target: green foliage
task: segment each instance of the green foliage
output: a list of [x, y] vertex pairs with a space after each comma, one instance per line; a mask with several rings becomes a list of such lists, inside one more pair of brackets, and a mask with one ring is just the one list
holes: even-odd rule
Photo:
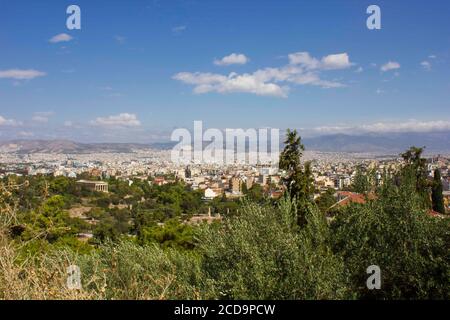
[[336, 191], [332, 188], [328, 188], [326, 192], [320, 195], [315, 201], [316, 204], [321, 212], [324, 214], [328, 213], [328, 210], [336, 203], [336, 199], [334, 195]]
[[244, 184], [245, 188], [245, 191], [243, 188], [243, 194], [245, 194], [247, 198], [248, 199], [252, 201], [257, 203], [261, 203], [265, 200], [263, 187], [260, 184], [254, 183], [250, 189], [248, 189], [246, 188], [246, 184]]
[[74, 230], [71, 230], [67, 223], [71, 220], [64, 208], [65, 205], [63, 196], [53, 196], [48, 199], [34, 212], [28, 213], [25, 217], [25, 221], [27, 224], [27, 229], [23, 234], [23, 239], [30, 239], [36, 237], [44, 238], [50, 242], [56, 241], [60, 237], [64, 236], [68, 234], [73, 234]]
[[55, 194], [65, 194], [68, 190], [70, 184], [70, 180], [62, 176], [59, 176], [51, 181], [50, 186], [50, 190]]
[[287, 200], [282, 202], [278, 208], [259, 206], [251, 203], [246, 204], [242, 213], [218, 226], [213, 225], [203, 228], [199, 236], [199, 251], [203, 257], [203, 268], [208, 282], [213, 289], [209, 298], [218, 297], [228, 299], [324, 299], [343, 298], [345, 291], [345, 286], [343, 274], [343, 266], [339, 258], [334, 256], [327, 244], [329, 236], [326, 223], [321, 214], [313, 207], [305, 214], [308, 222], [306, 227], [299, 231], [296, 222], [296, 205]]
[[440, 170], [436, 169], [434, 172], [434, 178], [432, 188], [432, 204], [433, 210], [440, 213], [445, 214], [445, 209], [443, 197], [443, 188], [441, 178]]
[[[299, 137], [296, 130], [292, 131], [288, 129], [286, 134], [286, 138], [284, 142], [285, 146], [280, 155], [279, 168], [286, 171], [287, 175], [283, 178], [283, 182], [290, 196], [296, 199], [298, 204], [301, 206], [306, 206], [311, 200], [314, 193], [314, 181], [311, 169], [311, 164], [307, 161], [303, 167], [300, 160], [304, 150], [304, 146], [301, 142], [301, 137]], [[305, 223], [305, 217], [300, 215], [298, 218], [298, 223], [301, 224]], [[299, 210], [300, 214], [305, 211]]]
[[88, 211], [86, 215], [88, 218], [95, 219], [101, 219], [107, 216], [105, 209], [97, 207], [94, 207], [96, 208], [92, 208], [89, 212]]
[[172, 219], [166, 221], [164, 225], [160, 226], [156, 225], [149, 227], [144, 227], [139, 236], [138, 241], [140, 244], [157, 243], [161, 245], [164, 248], [193, 249], [194, 247], [193, 231], [193, 227], [182, 223], [176, 219]]
[[353, 182], [351, 186], [351, 191], [358, 193], [365, 194], [363, 193], [368, 193], [370, 190], [371, 184], [370, 186], [369, 176], [365, 174], [362, 172], [362, 168], [358, 165], [356, 172]]
[[117, 243], [107, 243], [89, 255], [79, 256], [76, 262], [80, 267], [84, 279], [98, 279], [89, 283], [84, 282], [83, 287], [98, 292], [103, 292], [106, 299], [198, 299], [202, 296], [199, 289], [201, 282], [201, 273], [199, 259], [195, 255], [170, 249], [163, 250], [156, 245], [149, 245], [139, 246], [132, 242], [124, 241]]
[[119, 239], [123, 235], [128, 234], [131, 228], [130, 222], [131, 216], [130, 212], [127, 210], [112, 209], [106, 214], [98, 224], [94, 230], [94, 237], [102, 242], [106, 240], [110, 240], [114, 241]]
[[290, 173], [296, 172], [300, 166], [300, 159], [302, 155], [304, 150], [304, 146], [301, 142], [301, 137], [299, 137], [296, 130], [291, 131], [289, 128], [286, 133], [286, 138], [284, 142], [285, 146], [284, 149], [280, 155], [280, 159], [279, 163], [280, 169], [286, 170]]
[[53, 248], [57, 250], [66, 250], [68, 249], [72, 251], [77, 254], [87, 254], [91, 253], [94, 249], [92, 246], [86, 243], [69, 236], [65, 236], [67, 237], [62, 237], [57, 240], [53, 245]]
[[185, 191], [182, 197], [181, 204], [180, 203], [181, 208], [184, 213], [191, 214], [198, 213], [202, 205], [202, 201], [201, 200], [202, 194], [200, 190], [192, 192], [188, 191], [190, 190], [185, 190]]
[[415, 181], [416, 189], [416, 193], [419, 195], [423, 205], [430, 209], [431, 206], [429, 194], [430, 192], [429, 184], [427, 180], [426, 159], [421, 157], [423, 152], [424, 148], [419, 148], [413, 146], [405, 152], [401, 154], [406, 164], [404, 168], [405, 173], [403, 175], [408, 175], [408, 172], [414, 172]]
[[[449, 281], [450, 271], [448, 243], [450, 239], [448, 220], [437, 219], [428, 216], [421, 200], [420, 194], [416, 193], [416, 170], [403, 171], [401, 186], [396, 186], [393, 181], [385, 181], [379, 195], [378, 200], [369, 202], [365, 205], [352, 205], [344, 209], [332, 224], [334, 246], [334, 251], [342, 255], [345, 262], [346, 270], [350, 276], [351, 289], [361, 298], [396, 299], [448, 299], [450, 292]], [[365, 284], [367, 277], [366, 268], [371, 265], [377, 265], [381, 268], [382, 284], [382, 290], [368, 290]]]
[[[238, 212], [240, 207], [240, 203], [236, 201], [232, 200], [228, 200], [225, 196], [220, 198], [218, 197], [214, 199], [210, 202], [206, 204], [211, 207], [211, 212], [214, 214], [220, 214], [230, 216], [232, 216]], [[206, 209], [205, 214], [207, 211]]]
[[[136, 179], [131, 186], [125, 181], [109, 179], [110, 193], [106, 194], [78, 190], [73, 179], [46, 176], [26, 177], [8, 177], [5, 181], [9, 188], [0, 183], [0, 278], [9, 284], [22, 283], [14, 293], [27, 292], [37, 273], [46, 275], [39, 278], [39, 287], [47, 290], [43, 296], [37, 289], [25, 297], [74, 297], [58, 287], [60, 280], [51, 281], [53, 274], [64, 277], [66, 264], [77, 264], [82, 268], [83, 297], [114, 299], [366, 299], [450, 299], [450, 257], [450, 231], [449, 220], [428, 216], [430, 187], [432, 191], [433, 208], [437, 211], [442, 195], [439, 171], [435, 172], [435, 181], [431, 186], [426, 179], [425, 160], [421, 158], [422, 148], [412, 148], [402, 154], [406, 165], [393, 177], [385, 176], [382, 184], [375, 189], [372, 174], [358, 171], [353, 188], [360, 193], [374, 192], [376, 198], [364, 204], [355, 204], [340, 208], [328, 224], [325, 215], [335, 202], [332, 188], [313, 201], [311, 197], [313, 191], [311, 168], [308, 163], [301, 165], [300, 158], [304, 149], [296, 132], [288, 131], [285, 148], [280, 158], [280, 164], [287, 174], [283, 182], [294, 199], [285, 198], [273, 203], [265, 199], [262, 187], [256, 184], [245, 192], [247, 199], [241, 203], [221, 197], [206, 203], [201, 201], [202, 191], [193, 191], [180, 182], [158, 186]], [[209, 206], [213, 213], [224, 214], [224, 221], [210, 225], [192, 226], [182, 222], [194, 214], [207, 212]], [[368, 290], [366, 268], [374, 264], [381, 267], [382, 290]], [[98, 221], [94, 227], [82, 219], [69, 217], [68, 210], [78, 203], [93, 207], [85, 216]], [[87, 244], [76, 239], [77, 233], [93, 231], [95, 238]], [[8, 286], [0, 286], [0, 297], [10, 297]], [[22, 280], [24, 273], [28, 282]], [[50, 280], [51, 288], [45, 285]]]
[[102, 195], [102, 196], [97, 198], [95, 202], [96, 206], [100, 207], [105, 209], [109, 207], [110, 204], [115, 204], [115, 205], [119, 204], [119, 201], [115, 201], [110, 197], [106, 195]]

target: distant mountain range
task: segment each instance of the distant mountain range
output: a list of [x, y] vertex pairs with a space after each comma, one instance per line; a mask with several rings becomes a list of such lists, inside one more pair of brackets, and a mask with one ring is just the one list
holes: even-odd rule
[[66, 140], [14, 140], [12, 141], [0, 142], [0, 152], [24, 154], [41, 153], [50, 153], [54, 154], [63, 153], [73, 154], [90, 153], [110, 152], [125, 153], [138, 149], [147, 149], [151, 146], [145, 144], [123, 143], [82, 143]]
[[[436, 153], [450, 153], [450, 132], [431, 132], [429, 133], [406, 133], [372, 134], [353, 135], [339, 134], [329, 135], [307, 138], [303, 139], [306, 149], [311, 151], [361, 153], [397, 154], [413, 145], [422, 147], [425, 146], [427, 152]], [[171, 148], [177, 143], [173, 142], [165, 142], [148, 144], [128, 143], [82, 143], [66, 140], [15, 140], [11, 141], [0, 142], [0, 152], [9, 153], [27, 154], [34, 153], [66, 153], [70, 154], [112, 152], [123, 153], [132, 152], [133, 150], [158, 149], [166, 150]]]
[[362, 152], [385, 153], [397, 153], [407, 149], [411, 146], [426, 147], [426, 152], [441, 153], [446, 153], [450, 152], [450, 132], [430, 132], [426, 133], [400, 133], [378, 134], [351, 135], [339, 134], [322, 136], [303, 139], [306, 149], [311, 150], [334, 152]]

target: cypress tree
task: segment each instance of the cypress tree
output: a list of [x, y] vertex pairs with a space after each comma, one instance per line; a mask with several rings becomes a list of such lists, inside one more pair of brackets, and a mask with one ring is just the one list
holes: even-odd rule
[[313, 202], [314, 188], [314, 181], [310, 162], [306, 162], [303, 166], [300, 159], [304, 150], [304, 146], [301, 142], [301, 138], [298, 134], [296, 130], [291, 131], [289, 128], [286, 134], [284, 150], [280, 154], [279, 168], [286, 171], [287, 175], [283, 178], [283, 182], [291, 198], [295, 198], [297, 207], [298, 223], [300, 226], [306, 224], [306, 207]]
[[434, 211], [444, 214], [445, 210], [443, 198], [443, 186], [442, 186], [440, 170], [439, 169], [435, 169], [434, 174], [434, 179], [432, 189], [432, 207]]
[[404, 153], [401, 154], [401, 155], [406, 163], [406, 165], [403, 170], [406, 171], [412, 170], [414, 172], [416, 183], [416, 190], [422, 199], [423, 205], [424, 207], [429, 208], [431, 207], [430, 198], [429, 196], [430, 192], [430, 185], [427, 178], [426, 163], [426, 159], [421, 157], [424, 149], [413, 146]]
[[356, 172], [351, 188], [353, 192], [359, 193], [363, 194], [368, 192], [370, 187], [367, 175], [365, 175], [362, 171], [362, 170], [361, 166], [357, 166]]
[[311, 200], [314, 193], [314, 187], [312, 175], [311, 166], [309, 162], [306, 162], [303, 167], [300, 159], [304, 150], [304, 146], [301, 142], [301, 137], [297, 135], [297, 131], [288, 129], [284, 143], [285, 145], [284, 150], [281, 152], [279, 166], [281, 170], [286, 170], [287, 174], [283, 181], [291, 197], [295, 198], [301, 202], [303, 200]]

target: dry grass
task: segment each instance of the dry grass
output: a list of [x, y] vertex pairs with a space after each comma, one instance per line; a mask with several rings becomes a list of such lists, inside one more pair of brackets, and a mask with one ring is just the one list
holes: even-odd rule
[[17, 250], [12, 243], [2, 243], [0, 246], [0, 299], [12, 300], [27, 299], [35, 300], [64, 299], [101, 299], [102, 295], [97, 292], [91, 291], [69, 289], [66, 284], [68, 275], [66, 271], [68, 266], [72, 264], [68, 254], [57, 257], [50, 255], [40, 256], [39, 262], [34, 259], [27, 259], [23, 262], [19, 262]]
[[93, 291], [77, 290], [69, 289], [66, 284], [67, 278], [67, 267], [71, 265], [74, 258], [69, 252], [62, 251], [57, 254], [43, 254], [37, 259], [30, 257], [23, 258], [19, 253], [26, 243], [15, 243], [10, 237], [10, 228], [17, 224], [17, 204], [11, 198], [13, 190], [18, 188], [27, 187], [26, 183], [22, 185], [15, 185], [10, 183], [9, 185], [0, 184], [0, 299], [12, 300], [31, 299], [35, 300], [52, 299], [101, 299], [102, 295]]
[[[69, 250], [54, 249], [50, 250], [39, 250], [39, 254], [29, 255], [28, 245], [35, 245], [40, 241], [32, 242], [41, 238], [42, 234], [37, 235], [29, 241], [15, 241], [10, 235], [11, 227], [18, 225], [17, 212], [17, 203], [13, 201], [11, 190], [24, 187], [28, 185], [0, 184], [0, 300], [36, 300], [133, 299], [146, 300], [183, 298], [198, 299], [199, 293], [191, 279], [195, 280], [198, 272], [195, 259], [185, 259], [175, 252], [166, 252], [155, 246], [143, 247], [130, 243], [107, 244], [88, 255], [80, 256]], [[67, 286], [68, 268], [71, 264], [80, 266], [82, 272], [81, 277], [82, 289], [71, 289]]]

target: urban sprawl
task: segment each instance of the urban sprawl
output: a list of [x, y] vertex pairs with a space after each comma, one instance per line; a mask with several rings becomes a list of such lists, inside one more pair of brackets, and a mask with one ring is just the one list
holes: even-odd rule
[[[145, 151], [141, 150], [129, 153], [48, 154], [38, 153], [28, 154], [6, 153], [0, 154], [0, 179], [10, 175], [44, 175], [63, 176], [76, 179], [84, 173], [95, 179], [88, 181], [78, 179], [78, 183], [96, 191], [108, 192], [108, 184], [102, 181], [113, 177], [117, 179], [124, 180], [132, 184], [134, 179], [146, 180], [150, 184], [163, 185], [176, 181], [183, 181], [193, 190], [202, 190], [204, 201], [212, 200], [217, 197], [238, 198], [243, 196], [243, 188], [249, 189], [255, 184], [259, 184], [263, 189], [265, 194], [272, 198], [278, 198], [283, 194], [282, 177], [284, 173], [274, 166], [241, 164], [229, 165], [198, 164], [182, 165], [173, 163], [170, 158], [170, 151], [149, 149]], [[381, 184], [383, 172], [394, 172], [399, 169], [402, 164], [402, 158], [398, 156], [376, 156], [368, 154], [334, 153], [307, 151], [303, 157], [303, 161], [310, 161], [314, 177], [315, 191], [315, 198], [331, 188], [335, 189], [338, 200], [349, 193], [344, 192], [352, 183], [358, 169], [374, 172], [377, 182]], [[445, 207], [449, 210], [450, 186], [450, 157], [438, 155], [427, 157], [427, 174], [431, 180], [435, 169], [440, 169], [444, 193]]]

